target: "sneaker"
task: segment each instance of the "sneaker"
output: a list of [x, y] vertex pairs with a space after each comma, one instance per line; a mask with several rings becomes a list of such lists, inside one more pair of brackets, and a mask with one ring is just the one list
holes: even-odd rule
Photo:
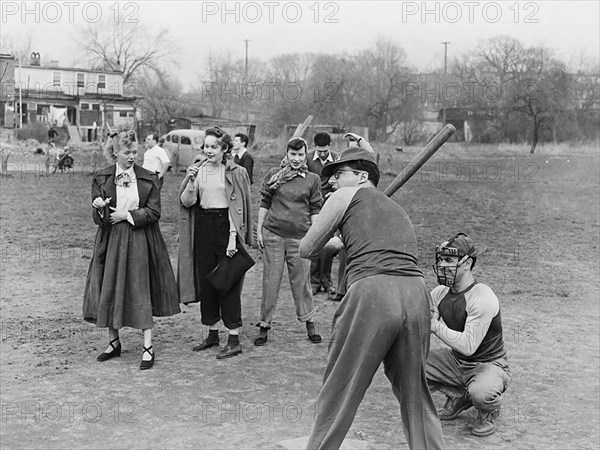
[[478, 411], [479, 415], [479, 422], [471, 429], [471, 434], [478, 437], [484, 437], [492, 435], [496, 430], [495, 422], [498, 418], [500, 414], [500, 407], [495, 410], [491, 412], [486, 412]]
[[438, 413], [440, 420], [453, 420], [463, 411], [468, 409], [473, 406], [471, 401], [466, 394], [461, 397], [457, 398], [452, 398], [448, 397], [443, 409], [439, 410], [438, 409]]

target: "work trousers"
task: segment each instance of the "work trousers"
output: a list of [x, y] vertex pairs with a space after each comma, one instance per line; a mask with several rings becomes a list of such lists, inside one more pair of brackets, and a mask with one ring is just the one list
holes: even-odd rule
[[327, 250], [322, 249], [317, 257], [311, 260], [310, 275], [311, 286], [313, 290], [320, 290], [321, 286], [326, 292], [332, 285], [331, 273], [333, 261], [335, 254]]
[[241, 311], [241, 294], [243, 286], [244, 277], [234, 285], [226, 295], [220, 295], [206, 277], [226, 255], [226, 250], [229, 239], [229, 226], [228, 209], [209, 209], [197, 208], [196, 212], [194, 248], [194, 279], [196, 292], [200, 292], [201, 303], [200, 307], [202, 324], [209, 326], [214, 325], [222, 319], [226, 328], [235, 329], [242, 326]]
[[277, 304], [284, 269], [287, 265], [292, 296], [296, 307], [296, 317], [301, 322], [311, 321], [314, 315], [314, 303], [310, 287], [309, 273], [310, 269], [310, 260], [301, 258], [298, 251], [300, 239], [282, 237], [264, 228], [263, 233], [264, 250], [263, 255], [263, 284], [260, 322], [256, 325], [269, 329]]
[[399, 402], [405, 436], [411, 449], [439, 449], [444, 447], [441, 425], [427, 384], [425, 365], [429, 349], [430, 335], [429, 295], [422, 277], [375, 275], [358, 280], [351, 285], [334, 316], [326, 370], [322, 388], [318, 395], [315, 420], [308, 443], [307, 449], [338, 449], [341, 445], [367, 389], [382, 362], [394, 394]]
[[507, 360], [503, 358], [488, 363], [468, 362], [457, 358], [449, 348], [432, 350], [427, 361], [427, 379], [432, 392], [439, 390], [451, 398], [462, 397], [466, 392], [477, 410], [484, 412], [494, 412], [500, 405], [502, 393], [506, 390], [512, 378]]

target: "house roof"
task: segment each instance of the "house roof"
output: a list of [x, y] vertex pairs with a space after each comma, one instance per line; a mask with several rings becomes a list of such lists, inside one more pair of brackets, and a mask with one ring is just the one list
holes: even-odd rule
[[198, 125], [208, 124], [215, 125], [247, 125], [247, 124], [237, 120], [226, 118], [220, 118], [208, 115], [199, 115], [195, 116], [178, 116], [171, 119], [170, 121], [182, 120], [186, 120], [193, 124]]
[[108, 70], [101, 70], [82, 68], [68, 67], [64, 67], [56, 66], [58, 67], [49, 66], [45, 66], [26, 64], [22, 64], [22, 68], [32, 69], [36, 69], [52, 70], [56, 71], [59, 70], [64, 71], [81, 72], [103, 74], [122, 74], [124, 71]]
[[46, 90], [42, 92], [38, 90], [30, 89], [23, 89], [22, 93], [22, 97], [32, 100], [36, 100], [40, 103], [45, 103], [55, 101], [77, 101], [82, 100], [92, 102], [106, 101], [117, 102], [132, 102], [138, 99], [136, 97], [126, 97], [116, 94], [98, 94], [94, 93], [92, 94], [79, 96], [67, 94], [61, 91]]

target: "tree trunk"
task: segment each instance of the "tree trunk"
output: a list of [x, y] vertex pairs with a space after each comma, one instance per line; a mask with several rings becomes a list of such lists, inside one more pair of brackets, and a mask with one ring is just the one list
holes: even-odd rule
[[10, 155], [10, 151], [3, 151], [1, 155], [1, 174], [7, 176], [8, 174], [8, 160]]
[[536, 146], [537, 146], [538, 140], [539, 125], [538, 121], [534, 119], [533, 124], [533, 129], [532, 142], [530, 150], [530, 154], [534, 154]]

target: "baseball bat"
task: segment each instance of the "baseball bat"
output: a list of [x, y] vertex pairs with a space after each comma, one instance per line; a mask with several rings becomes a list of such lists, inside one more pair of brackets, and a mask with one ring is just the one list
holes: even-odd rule
[[451, 124], [446, 124], [433, 138], [410, 162], [390, 184], [384, 191], [385, 194], [390, 197], [408, 181], [439, 149], [456, 131], [455, 127]]

